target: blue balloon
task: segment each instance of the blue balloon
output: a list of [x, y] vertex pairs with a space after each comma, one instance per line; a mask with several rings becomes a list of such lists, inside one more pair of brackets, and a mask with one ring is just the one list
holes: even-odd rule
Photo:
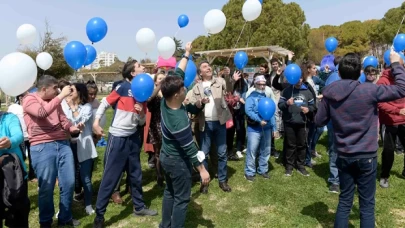
[[260, 3], [263, 4], [263, 0], [259, 0]]
[[365, 72], [362, 72], [358, 80], [360, 83], [365, 83], [366, 81], [366, 77], [364, 73]]
[[[197, 74], [197, 67], [194, 62], [190, 59], [189, 58], [185, 71], [184, 86], [187, 87], [189, 87], [194, 81]], [[177, 68], [180, 62], [177, 62], [176, 66], [176, 70]]]
[[386, 52], [385, 50], [384, 57], [384, 61], [387, 65], [391, 65], [390, 58], [390, 54], [391, 50], [387, 50]]
[[363, 63], [363, 67], [366, 68], [367, 66], [371, 66], [375, 68], [377, 68], [378, 64], [378, 62], [377, 58], [376, 58], [373, 56], [369, 56], [365, 58]]
[[86, 33], [90, 41], [94, 43], [100, 41], [106, 36], [108, 29], [106, 22], [101, 18], [97, 17], [93, 17], [95, 18], [90, 19], [87, 24], [86, 27]]
[[338, 42], [336, 38], [334, 37], [330, 37], [325, 40], [325, 47], [328, 52], [334, 52], [338, 46]]
[[298, 83], [301, 77], [302, 71], [301, 73], [301, 68], [296, 64], [289, 64], [286, 68], [284, 72], [284, 74], [287, 80], [290, 84], [294, 85]]
[[189, 19], [187, 15], [183, 14], [179, 16], [178, 19], [178, 24], [180, 28], [183, 28], [187, 26], [189, 22]]
[[405, 34], [399, 34], [394, 38], [393, 42], [393, 46], [395, 51], [398, 52], [405, 50]]
[[260, 116], [266, 121], [270, 121], [270, 120], [273, 116], [275, 112], [276, 108], [275, 104], [273, 100], [269, 98], [261, 98], [258, 104], [258, 111]]
[[143, 74], [136, 75], [133, 79], [131, 83], [131, 89], [134, 99], [138, 102], [142, 102], [140, 103], [147, 101], [152, 94], [154, 89], [154, 82], [152, 78], [152, 77], [147, 74], [143, 73]]
[[234, 59], [234, 63], [237, 68], [237, 69], [241, 70], [242, 69], [247, 65], [248, 61], [248, 57], [246, 53], [247, 52], [241, 51], [239, 51], [235, 54]]
[[86, 59], [84, 64], [85, 66], [89, 65], [93, 63], [97, 56], [97, 52], [95, 48], [91, 45], [87, 45], [85, 46], [87, 53]]
[[80, 42], [78, 41], [70, 41], [65, 47], [63, 52], [65, 60], [69, 66], [75, 70], [77, 70], [81, 68], [84, 64], [86, 59], [87, 53], [86, 47]]

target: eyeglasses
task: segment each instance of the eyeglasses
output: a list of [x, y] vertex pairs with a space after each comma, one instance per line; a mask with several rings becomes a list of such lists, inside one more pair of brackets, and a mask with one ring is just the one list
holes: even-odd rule
[[255, 84], [258, 86], [266, 86], [266, 84]]

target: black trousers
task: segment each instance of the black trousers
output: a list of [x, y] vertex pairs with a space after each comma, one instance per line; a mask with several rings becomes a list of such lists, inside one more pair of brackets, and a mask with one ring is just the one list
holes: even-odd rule
[[26, 149], [28, 153], [29, 165], [28, 179], [31, 180], [36, 178], [36, 175], [32, 166], [32, 162], [30, 150], [30, 142], [28, 141], [24, 141], [21, 145], [21, 149], [23, 154], [24, 160], [26, 159], [25, 154]]
[[[382, 163], [381, 174], [381, 178], [389, 178], [391, 169], [392, 169], [393, 164], [394, 160], [394, 155], [396, 147], [396, 143], [397, 135], [402, 145], [405, 145], [405, 125], [390, 126], [386, 125], [385, 128], [384, 138], [383, 142]], [[405, 168], [405, 157], [404, 159], [404, 170]]]
[[[24, 180], [25, 190], [26, 191], [22, 194], [26, 196], [25, 199], [20, 200], [24, 202], [19, 205], [19, 208], [11, 208], [7, 209], [7, 211], [2, 199], [0, 201], [0, 228], [3, 228], [3, 220], [5, 220], [5, 225], [6, 227], [15, 228], [24, 228], [29, 227], [29, 223], [30, 201], [28, 197], [28, 193], [27, 180]], [[2, 189], [3, 191], [3, 180], [4, 178], [2, 173], [0, 173], [0, 193], [1, 197], [3, 194]]]
[[301, 125], [285, 123], [284, 127], [285, 135], [285, 144], [284, 142], [285, 149], [286, 169], [291, 170], [295, 167], [298, 169], [304, 169], [306, 151], [306, 147], [307, 129], [305, 125]]

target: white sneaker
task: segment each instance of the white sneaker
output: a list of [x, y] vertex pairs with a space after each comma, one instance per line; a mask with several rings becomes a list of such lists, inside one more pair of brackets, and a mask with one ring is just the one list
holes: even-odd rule
[[241, 152], [243, 153], [246, 153], [247, 149], [245, 149]]
[[59, 209], [55, 216], [56, 219], [58, 219], [59, 211]]
[[88, 215], [91, 215], [95, 213], [95, 212], [91, 205], [87, 206], [86, 206], [85, 210]]
[[238, 157], [238, 158], [242, 158], [245, 156], [243, 156], [241, 151], [237, 151], [236, 154]]

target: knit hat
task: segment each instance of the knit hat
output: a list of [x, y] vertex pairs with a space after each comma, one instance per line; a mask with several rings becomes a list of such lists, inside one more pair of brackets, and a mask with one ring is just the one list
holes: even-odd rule
[[266, 82], [266, 80], [264, 76], [263, 75], [260, 75], [256, 76], [256, 77], [254, 81], [255, 85], [256, 84], [259, 82]]

